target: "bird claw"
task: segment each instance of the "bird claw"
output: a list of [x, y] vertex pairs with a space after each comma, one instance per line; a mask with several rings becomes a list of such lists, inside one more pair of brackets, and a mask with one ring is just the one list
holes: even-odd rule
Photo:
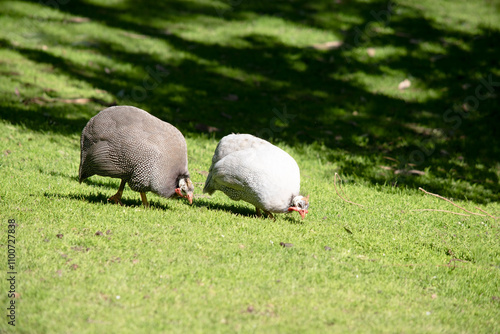
[[112, 202], [114, 204], [120, 204], [118, 205], [123, 206], [123, 203], [121, 201], [121, 196], [116, 196], [119, 194], [116, 194], [107, 199], [108, 202]]
[[259, 216], [259, 219], [262, 215], [261, 210], [258, 208], [256, 208], [256, 214], [258, 218]]
[[263, 212], [266, 218], [270, 218], [275, 220], [275, 218], [271, 212], [264, 210], [260, 211], [262, 210], [260, 208], [256, 208], [256, 213], [258, 218], [262, 217], [262, 212]]
[[272, 213], [268, 211], [264, 211], [267, 216], [267, 218], [271, 218], [271, 219], [275, 220], [275, 218]]

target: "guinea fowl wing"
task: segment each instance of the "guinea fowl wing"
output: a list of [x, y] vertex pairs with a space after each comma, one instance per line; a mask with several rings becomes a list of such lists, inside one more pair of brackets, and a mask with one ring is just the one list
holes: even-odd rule
[[212, 164], [213, 164], [230, 154], [232, 154], [238, 151], [247, 150], [256, 150], [261, 149], [266, 146], [271, 144], [257, 137], [247, 134], [232, 134], [224, 137], [219, 143], [214, 153], [212, 160]]

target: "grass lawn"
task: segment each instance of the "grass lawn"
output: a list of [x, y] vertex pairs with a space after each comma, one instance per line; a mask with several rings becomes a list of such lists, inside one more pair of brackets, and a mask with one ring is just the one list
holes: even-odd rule
[[[50, 1], [3, 1], [0, 10], [0, 249], [4, 260], [0, 261], [0, 307], [5, 311], [15, 301], [15, 328], [4, 315], [0, 322], [0, 333], [251, 333], [396, 333], [500, 333], [500, 219], [500, 192], [499, 79], [500, 2], [488, 0], [430, 1], [325, 0], [253, 1], [54, 0]], [[79, 136], [87, 121], [99, 111], [113, 104], [138, 106], [181, 129], [188, 143], [189, 167], [195, 187], [194, 203], [147, 194], [152, 208], [143, 209], [139, 195], [126, 187], [122, 206], [108, 204], [106, 199], [117, 191], [119, 180], [95, 176], [78, 184]], [[201, 192], [217, 141], [231, 132], [255, 134], [280, 146], [296, 159], [301, 169], [301, 191], [310, 197], [309, 215], [302, 221], [298, 215], [277, 215], [276, 220], [257, 218], [251, 204], [232, 201], [219, 191], [210, 198]], [[474, 215], [417, 189], [421, 188], [447, 197]], [[8, 267], [9, 239], [15, 238], [15, 263]], [[335, 182], [335, 173], [342, 175], [344, 196]], [[363, 207], [345, 202], [338, 193]], [[15, 282], [8, 281], [15, 269]]]

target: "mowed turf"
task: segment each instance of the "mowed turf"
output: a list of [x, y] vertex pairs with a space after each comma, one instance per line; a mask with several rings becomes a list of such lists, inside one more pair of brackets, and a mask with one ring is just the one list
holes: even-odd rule
[[[493, 216], [500, 217], [499, 185], [498, 88], [500, 69], [497, 61], [500, 24], [497, 3], [485, 1], [399, 2], [368, 1], [262, 2], [172, 1], [162, 5], [152, 1], [67, 1], [41, 5], [38, 1], [4, 2], [0, 11], [0, 248], [2, 253], [0, 306], [6, 314], [10, 304], [8, 274], [8, 220], [15, 219], [16, 327], [11, 326], [4, 315], [0, 322], [0, 332], [39, 333], [159, 333], [256, 332], [260, 333], [379, 332], [500, 333], [500, 221]], [[183, 199], [167, 199], [148, 193], [151, 209], [142, 208], [139, 194], [126, 187], [122, 206], [108, 204], [106, 199], [117, 191], [119, 180], [95, 176], [78, 184], [79, 136], [88, 119], [110, 104], [136, 105], [177, 126], [187, 137], [190, 173], [196, 189], [192, 207]], [[276, 220], [257, 218], [251, 204], [231, 201], [219, 191], [210, 198], [201, 192], [217, 141], [230, 132], [251, 133], [266, 138], [293, 155], [301, 169], [301, 191], [310, 197], [309, 213], [303, 221], [298, 214], [276, 215]], [[419, 187], [448, 197], [475, 216], [445, 201], [418, 191]], [[400, 91], [397, 84], [408, 78], [412, 86]], [[451, 210], [469, 216], [421, 209]], [[333, 40], [335, 47], [323, 50]]]

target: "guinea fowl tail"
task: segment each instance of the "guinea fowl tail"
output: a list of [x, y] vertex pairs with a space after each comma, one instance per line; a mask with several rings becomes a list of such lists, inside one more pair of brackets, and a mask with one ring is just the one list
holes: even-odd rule
[[79, 183], [83, 183], [81, 182], [92, 175], [89, 175], [85, 162], [85, 160], [82, 160], [79, 167]]
[[212, 176], [210, 172], [209, 175], [207, 177], [203, 191], [203, 193], [207, 193], [210, 195], [212, 195], [215, 191], [216, 189], [213, 188], [212, 180]]
[[82, 174], [82, 164], [80, 164], [79, 171], [79, 183], [81, 183], [86, 177], [85, 178]]

